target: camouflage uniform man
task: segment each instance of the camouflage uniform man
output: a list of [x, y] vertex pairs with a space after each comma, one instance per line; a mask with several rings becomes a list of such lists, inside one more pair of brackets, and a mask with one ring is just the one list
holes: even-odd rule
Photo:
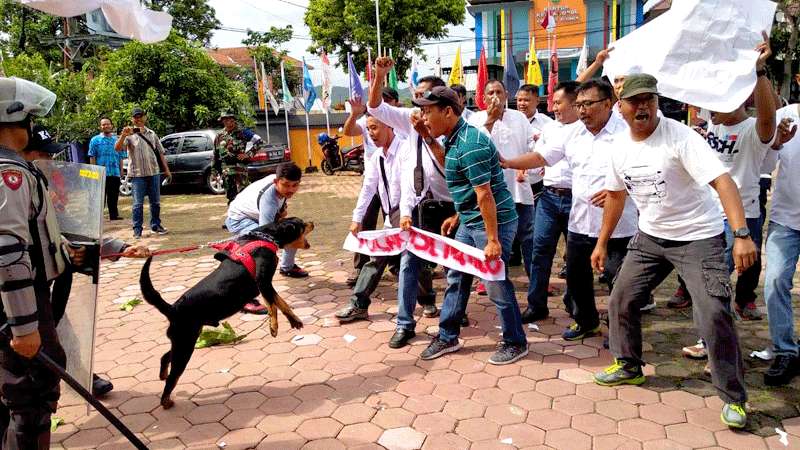
[[235, 114], [230, 111], [223, 111], [218, 118], [223, 123], [224, 127], [217, 135], [215, 140], [214, 159], [215, 170], [222, 175], [226, 192], [226, 196], [229, 204], [249, 183], [247, 173], [247, 165], [251, 159], [262, 146], [261, 138], [250, 130], [242, 128], [237, 123]]
[[0, 347], [0, 425], [1, 447], [7, 449], [27, 449], [50, 448], [50, 417], [55, 410], [60, 396], [59, 379], [44, 366], [31, 359], [41, 350], [60, 365], [65, 366], [66, 356], [56, 334], [49, 286], [65, 269], [70, 256], [75, 264], [80, 264], [85, 251], [71, 250], [62, 238], [43, 174], [25, 159], [25, 150], [31, 138], [31, 116], [44, 116], [51, 110], [56, 98], [53, 93], [34, 83], [22, 79], [0, 78], [0, 273], [1, 297], [0, 324], [9, 326], [11, 334], [10, 347]]

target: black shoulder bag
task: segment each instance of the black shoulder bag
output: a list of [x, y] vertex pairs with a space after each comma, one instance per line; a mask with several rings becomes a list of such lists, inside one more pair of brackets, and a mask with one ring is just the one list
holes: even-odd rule
[[385, 217], [388, 216], [390, 223], [393, 227], [399, 227], [400, 217], [399, 205], [393, 207], [391, 204], [391, 200], [388, 179], [386, 175], [384, 163], [384, 158], [379, 157], [380, 168], [383, 182], [387, 198], [387, 202], [389, 207], [389, 212], [383, 210], [383, 206], [381, 202], [381, 208]]
[[[441, 226], [444, 221], [455, 214], [455, 210], [453, 202], [438, 200], [433, 199], [430, 189], [416, 207], [416, 211], [417, 223], [421, 229], [441, 235]], [[422, 137], [418, 135], [416, 150], [416, 166], [414, 169], [414, 185], [416, 196], [420, 197], [424, 188], [424, 181], [425, 177], [422, 162]], [[445, 180], [445, 174], [440, 170], [435, 161], [431, 158], [434, 167], [441, 177]]]

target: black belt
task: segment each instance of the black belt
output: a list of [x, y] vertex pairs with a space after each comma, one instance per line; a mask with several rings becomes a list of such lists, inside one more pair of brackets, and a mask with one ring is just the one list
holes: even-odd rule
[[572, 192], [570, 188], [560, 188], [549, 186], [545, 186], [544, 189], [555, 194], [559, 196], [571, 196]]

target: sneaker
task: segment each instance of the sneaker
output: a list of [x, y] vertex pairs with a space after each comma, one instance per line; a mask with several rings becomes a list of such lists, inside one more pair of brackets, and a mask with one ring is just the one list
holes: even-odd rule
[[712, 371], [710, 366], [710, 362], [706, 362], [706, 363], [703, 370], [704, 375], [711, 377], [712, 375]]
[[152, 231], [160, 235], [164, 235], [169, 233], [169, 231], [167, 229], [160, 225], [157, 226], [153, 227], [152, 226]]
[[788, 384], [798, 373], [799, 360], [797, 356], [782, 354], [777, 354], [774, 360], [764, 376], [764, 383], [769, 386], [779, 386]]
[[626, 365], [625, 361], [615, 360], [615, 363], [602, 371], [595, 373], [594, 378], [595, 383], [604, 386], [616, 386], [625, 384], [640, 385], [645, 382], [645, 377], [643, 374], [640, 366]]
[[670, 299], [667, 304], [668, 308], [677, 309], [683, 309], [691, 307], [692, 303], [691, 296], [682, 287], [678, 287], [673, 295]]
[[708, 354], [704, 344], [704, 342], [701, 338], [700, 340], [698, 340], [696, 345], [689, 346], [683, 347], [682, 352], [683, 356], [693, 359], [703, 359], [707, 358]]
[[566, 266], [563, 266], [557, 275], [558, 278], [561, 279], [566, 279], [567, 277], [567, 271]]
[[140, 231], [134, 231], [133, 235], [133, 239], [138, 240], [140, 240], [142, 237], [142, 232]]
[[562, 337], [564, 340], [571, 341], [580, 340], [587, 337], [595, 336], [600, 334], [600, 326], [598, 325], [590, 329], [586, 329], [580, 326], [576, 323], [574, 323], [569, 327], [562, 333]]
[[521, 315], [523, 325], [524, 324], [531, 323], [542, 320], [546, 319], [549, 315], [549, 309], [545, 308], [534, 310], [529, 307], [527, 307]]
[[461, 342], [457, 339], [453, 342], [450, 343], [440, 340], [438, 336], [433, 338], [428, 347], [419, 355], [422, 360], [431, 360], [439, 357], [445, 354], [458, 351], [462, 346]]
[[357, 320], [364, 320], [368, 319], [368, 310], [366, 309], [359, 308], [354, 305], [350, 304], [335, 313], [335, 317], [341, 322], [349, 322]]
[[117, 221], [124, 220], [124, 217], [118, 216], [117, 217], [113, 217], [109, 219], [112, 221]]
[[355, 270], [346, 280], [345, 282], [348, 287], [354, 287], [357, 282], [358, 279], [360, 274], [360, 270]]
[[390, 339], [388, 343], [389, 347], [394, 349], [401, 348], [408, 344], [409, 340], [415, 337], [415, 330], [397, 329]]
[[308, 272], [304, 270], [295, 264], [292, 268], [288, 270], [280, 269], [281, 275], [293, 278], [301, 278], [308, 277]]
[[744, 408], [741, 404], [733, 403], [724, 404], [721, 414], [721, 421], [726, 425], [732, 428], [740, 429], [745, 427], [747, 420], [747, 415]]
[[760, 312], [757, 308], [754, 302], [748, 302], [743, 308], [738, 305], [735, 305], [735, 311], [739, 318], [744, 321], [762, 320], [762, 316]]
[[269, 311], [267, 307], [257, 301], [256, 301], [246, 303], [242, 310], [245, 314], [246, 313], [258, 315], [268, 315]]
[[489, 363], [495, 365], [503, 365], [510, 364], [526, 356], [529, 352], [527, 343], [519, 345], [504, 343], [506, 342], [502, 342], [498, 345], [498, 349], [488, 360]]
[[485, 296], [488, 295], [487, 292], [485, 285], [481, 282], [479, 282], [476, 287], [475, 291], [477, 295], [481, 296]]
[[657, 305], [654, 297], [651, 293], [648, 304], [639, 309], [641, 312], [646, 313], [655, 309]]
[[422, 315], [427, 318], [432, 318], [438, 316], [439, 311], [436, 305], [434, 304], [425, 304], [427, 305], [423, 305], [422, 311]]
[[92, 388], [92, 392], [93, 396], [97, 397], [101, 397], [112, 391], [114, 387], [112, 383], [108, 380], [102, 378], [95, 374], [93, 374]]

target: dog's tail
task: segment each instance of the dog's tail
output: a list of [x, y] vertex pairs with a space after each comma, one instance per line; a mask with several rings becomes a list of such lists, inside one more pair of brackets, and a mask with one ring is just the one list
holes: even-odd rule
[[140, 279], [140, 288], [145, 301], [153, 306], [169, 319], [172, 317], [174, 311], [172, 306], [163, 299], [158, 291], [153, 286], [150, 277], [149, 272], [152, 256], [147, 259], [142, 268]]

